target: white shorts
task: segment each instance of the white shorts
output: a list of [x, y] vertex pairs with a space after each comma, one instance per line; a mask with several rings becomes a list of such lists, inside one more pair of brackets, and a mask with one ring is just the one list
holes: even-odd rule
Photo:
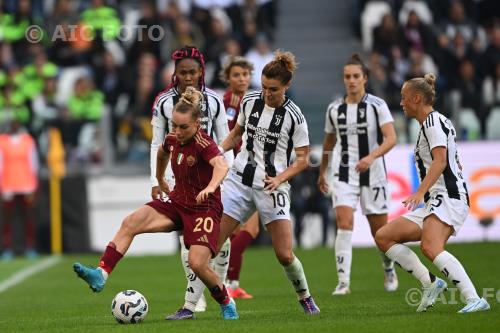
[[387, 214], [388, 212], [389, 193], [388, 188], [387, 181], [380, 182], [375, 185], [365, 186], [357, 186], [349, 184], [334, 178], [333, 182], [332, 201], [334, 208], [338, 206], [347, 206], [353, 208], [355, 211], [359, 201], [360, 202], [363, 215], [369, 215], [376, 214], [374, 215]]
[[271, 193], [266, 192], [260, 189], [255, 189], [247, 186], [241, 183], [241, 177], [231, 171], [223, 182], [222, 193], [223, 212], [243, 224], [247, 221], [256, 210], [259, 212], [260, 221], [265, 225], [273, 221], [283, 219], [290, 220], [290, 199], [287, 191], [279, 189]]
[[416, 210], [403, 215], [403, 217], [417, 224], [422, 228], [424, 219], [430, 215], [434, 214], [443, 222], [453, 227], [453, 236], [456, 236], [457, 233], [463, 225], [469, 213], [469, 206], [462, 200], [449, 198], [447, 193], [433, 193], [424, 207], [416, 209]]

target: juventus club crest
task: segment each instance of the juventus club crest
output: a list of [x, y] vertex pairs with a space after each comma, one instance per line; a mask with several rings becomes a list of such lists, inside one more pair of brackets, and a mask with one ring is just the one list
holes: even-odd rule
[[277, 126], [281, 123], [282, 119], [282, 116], [281, 115], [277, 115], [275, 119], [274, 125], [275, 124]]
[[361, 119], [365, 118], [365, 114], [366, 112], [365, 108], [361, 108], [359, 109], [360, 117]]

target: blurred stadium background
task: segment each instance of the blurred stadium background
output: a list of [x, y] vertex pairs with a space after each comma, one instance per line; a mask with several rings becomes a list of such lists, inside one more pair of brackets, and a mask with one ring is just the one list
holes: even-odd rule
[[[114, 233], [125, 214], [150, 199], [149, 175], [150, 109], [155, 95], [170, 83], [173, 67], [170, 57], [171, 51], [186, 44], [200, 47], [207, 60], [206, 85], [222, 92], [225, 88], [216, 75], [228, 55], [245, 55], [256, 67], [252, 89], [260, 89], [260, 71], [277, 47], [294, 52], [300, 64], [290, 93], [306, 116], [317, 159], [323, 135], [325, 109], [331, 99], [343, 95], [342, 66], [352, 53], [361, 53], [371, 70], [368, 91], [385, 99], [393, 113], [399, 144], [387, 157], [392, 199], [391, 216], [401, 215], [401, 200], [415, 189], [418, 183], [411, 159], [418, 123], [405, 119], [399, 104], [400, 88], [405, 79], [429, 72], [438, 73], [438, 110], [453, 120], [461, 141], [459, 145], [472, 200], [469, 220], [456, 241], [500, 241], [500, 3], [496, 0], [391, 0], [385, 1], [266, 0], [0, 0], [0, 127], [4, 132], [12, 118], [20, 121], [37, 143], [40, 165], [40, 186], [36, 200], [36, 249], [40, 254], [100, 252]], [[295, 243], [308, 248], [333, 244], [335, 224], [331, 211], [325, 237], [320, 215], [302, 202], [317, 198], [315, 179], [318, 164], [312, 163], [311, 168], [295, 181], [292, 211], [306, 213], [302, 230]], [[137, 237], [131, 248], [131, 254], [155, 254], [174, 253], [179, 245], [175, 235], [148, 235]], [[363, 217], [357, 214], [353, 243], [359, 246], [372, 246], [373, 242]], [[18, 217], [14, 224], [16, 254], [22, 254], [24, 249], [23, 225]], [[263, 232], [256, 244], [268, 244], [269, 240]]]

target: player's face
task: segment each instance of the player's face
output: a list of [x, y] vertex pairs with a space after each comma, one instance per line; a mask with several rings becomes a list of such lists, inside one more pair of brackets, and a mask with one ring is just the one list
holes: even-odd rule
[[262, 87], [262, 91], [264, 96], [265, 104], [272, 108], [276, 108], [282, 105], [285, 99], [285, 91], [289, 88], [289, 84], [283, 84], [279, 79], [269, 78], [265, 77], [267, 76], [262, 75], [261, 81]]
[[357, 95], [365, 93], [365, 86], [367, 82], [367, 77], [364, 73], [360, 65], [345, 65], [344, 68], [343, 78], [346, 91], [348, 95]]
[[404, 112], [407, 117], [413, 117], [415, 116], [415, 112], [413, 108], [414, 104], [413, 102], [412, 104], [413, 94], [410, 88], [407, 84], [404, 84], [401, 90], [401, 100], [400, 104], [402, 107]]
[[200, 64], [195, 60], [190, 58], [186, 58], [179, 61], [176, 66], [175, 74], [179, 81], [179, 87], [180, 92], [184, 92], [187, 87], [190, 86], [200, 89], [198, 85], [199, 80], [202, 74], [202, 70]]
[[189, 113], [182, 113], [174, 111], [172, 115], [172, 130], [176, 137], [179, 142], [184, 143], [192, 138], [196, 133], [198, 129], [200, 124], [199, 119], [194, 119], [192, 113], [188, 112]]
[[229, 86], [232, 92], [241, 95], [245, 94], [249, 87], [251, 77], [250, 72], [248, 69], [238, 66], [234, 66], [230, 69], [228, 81], [229, 81]]

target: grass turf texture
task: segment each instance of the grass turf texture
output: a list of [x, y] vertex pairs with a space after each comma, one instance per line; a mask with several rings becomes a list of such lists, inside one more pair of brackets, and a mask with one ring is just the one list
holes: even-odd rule
[[[332, 249], [296, 250], [297, 254], [305, 268], [311, 291], [322, 311], [319, 316], [309, 317], [304, 314], [282, 269], [278, 264], [271, 248], [252, 248], [245, 253], [241, 285], [254, 295], [254, 299], [237, 301], [240, 320], [227, 322], [221, 319], [218, 305], [208, 297], [209, 306], [207, 312], [197, 314], [197, 320], [173, 322], [163, 320], [165, 315], [173, 312], [182, 305], [186, 283], [178, 256], [126, 257], [119, 264], [110, 278], [103, 292], [95, 295], [72, 271], [72, 262], [96, 264], [99, 256], [67, 256], [57, 265], [31, 277], [22, 283], [0, 294], [0, 332], [216, 332], [362, 332], [495, 332], [500, 326], [500, 267], [498, 263], [500, 243], [474, 243], [448, 246], [448, 250], [457, 256], [465, 266], [480, 294], [484, 288], [492, 288], [494, 296], [488, 299], [493, 310], [487, 312], [463, 315], [456, 313], [464, 304], [443, 304], [440, 298], [434, 308], [425, 313], [415, 313], [416, 306], [409, 306], [405, 300], [405, 294], [411, 288], [419, 288], [419, 283], [409, 274], [398, 268], [400, 287], [396, 293], [384, 292], [380, 258], [375, 248], [354, 249], [350, 296], [332, 297], [331, 292], [337, 283]], [[110, 305], [115, 294], [124, 289], [137, 289], [148, 299], [149, 311], [146, 321], [138, 325], [118, 325], [111, 314]], [[0, 262], [0, 275], [4, 281], [8, 274], [25, 265], [26, 261], [21, 258], [9, 263]], [[427, 259], [422, 260], [437, 275], [437, 270]], [[445, 299], [450, 300], [452, 295], [447, 291]], [[419, 248], [414, 248], [421, 258]]]

